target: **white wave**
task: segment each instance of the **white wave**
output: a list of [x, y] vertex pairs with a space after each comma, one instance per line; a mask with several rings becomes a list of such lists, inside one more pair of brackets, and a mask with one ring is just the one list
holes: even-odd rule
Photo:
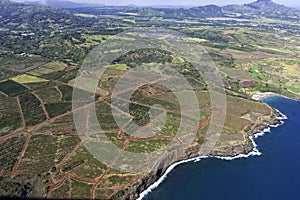
[[278, 120], [284, 120], [288, 119], [288, 117], [277, 109], [276, 110], [279, 114], [280, 116], [277, 117]]
[[261, 156], [259, 155], [263, 154], [256, 149], [253, 149], [250, 153], [246, 154], [240, 154], [233, 157], [227, 157], [217, 156], [213, 156], [213, 158], [222, 159], [220, 160], [225, 160], [229, 161], [242, 158], [247, 158], [251, 156]]
[[149, 193], [154, 189], [158, 187], [167, 177], [168, 174], [177, 166], [181, 164], [190, 162], [192, 161], [197, 162], [201, 160], [201, 159], [208, 158], [208, 156], [200, 156], [198, 157], [189, 159], [180, 161], [173, 164], [169, 167], [167, 169], [163, 175], [154, 183], [151, 185], [145, 190], [141, 193], [140, 192], [138, 199], [136, 200], [141, 200]]
[[281, 115], [276, 118], [281, 122], [275, 125], [268, 125], [268, 127], [261, 130], [256, 133], [252, 136], [249, 137], [253, 145], [253, 147], [252, 151], [247, 154], [240, 154], [232, 157], [228, 156], [200, 156], [193, 158], [177, 162], [168, 167], [164, 174], [154, 183], [141, 193], [140, 192], [138, 199], [136, 200], [141, 200], [149, 193], [154, 189], [158, 187], [167, 177], [168, 174], [177, 166], [181, 164], [191, 162], [191, 161], [198, 162], [202, 159], [209, 158], [215, 158], [223, 160], [231, 161], [237, 159], [244, 158], [248, 158], [254, 156], [259, 156], [263, 154], [257, 149], [258, 145], [255, 143], [254, 139], [255, 139], [264, 135], [271, 132], [271, 128], [274, 128], [284, 124], [284, 120], [288, 119], [288, 117], [278, 110], [276, 108], [276, 111]]
[[251, 137], [256, 138], [263, 136], [264, 134], [265, 136], [265, 132], [261, 131], [259, 133], [258, 131], [255, 135], [254, 133], [254, 136]]
[[270, 127], [275, 128], [280, 126], [281, 125], [283, 124], [277, 124], [275, 125], [269, 125]]

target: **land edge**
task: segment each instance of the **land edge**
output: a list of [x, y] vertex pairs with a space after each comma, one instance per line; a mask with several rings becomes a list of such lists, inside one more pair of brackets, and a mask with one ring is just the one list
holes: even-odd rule
[[272, 97], [276, 97], [276, 96], [285, 98], [290, 99], [296, 101], [300, 101], [300, 97], [298, 98], [293, 98], [289, 97], [279, 94], [271, 92], [256, 92], [258, 93], [254, 93], [251, 97], [251, 99], [258, 101], [261, 101], [268, 98]]
[[[236, 155], [231, 152], [226, 151], [227, 154], [221, 155], [217, 153], [213, 153], [209, 155], [205, 156], [198, 156], [198, 149], [193, 149], [185, 154], [183, 158], [165, 167], [157, 172], [151, 174], [143, 179], [142, 183], [131, 189], [128, 190], [131, 192], [126, 192], [123, 197], [129, 200], [134, 199], [141, 200], [149, 193], [154, 189], [158, 187], [165, 179], [170, 172], [177, 166], [184, 163], [193, 162], [191, 161], [197, 162], [202, 159], [209, 158], [214, 158], [226, 160], [234, 160], [240, 158], [247, 158], [251, 156], [258, 156], [263, 154], [257, 150], [257, 145], [254, 140], [254, 139], [264, 135], [266, 133], [270, 132], [270, 128], [275, 128], [283, 124], [285, 119], [288, 119], [283, 113], [276, 109], [275, 108], [276, 121], [272, 122], [262, 122], [258, 125], [252, 130], [247, 133], [251, 142], [244, 145], [239, 146], [240, 153]], [[286, 98], [293, 99], [279, 94], [268, 92], [265, 93], [256, 93], [257, 99], [253, 94], [252, 99], [256, 101], [261, 101], [267, 98], [275, 96], [280, 96]]]

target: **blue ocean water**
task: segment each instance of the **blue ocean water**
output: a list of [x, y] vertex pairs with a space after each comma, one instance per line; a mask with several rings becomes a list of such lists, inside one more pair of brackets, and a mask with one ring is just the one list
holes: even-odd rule
[[175, 168], [161, 184], [144, 198], [148, 200], [175, 200], [179, 199], [216, 200], [224, 199], [237, 200], [251, 200], [270, 199], [274, 200], [293, 199], [300, 199], [300, 102], [280, 97], [272, 97], [265, 100], [265, 102], [283, 112], [288, 118], [283, 125], [276, 128], [271, 128], [271, 133], [267, 133], [263, 136], [254, 140], [258, 146], [259, 151], [263, 153], [261, 156], [257, 156], [229, 161], [212, 158], [204, 159], [199, 162], [191, 162], [179, 165]]

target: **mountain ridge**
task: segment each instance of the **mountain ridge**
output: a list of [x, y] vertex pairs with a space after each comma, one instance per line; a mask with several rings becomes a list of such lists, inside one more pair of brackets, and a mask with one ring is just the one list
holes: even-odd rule
[[[300, 20], [300, 10], [294, 8], [290, 8], [284, 5], [278, 4], [270, 0], [257, 0], [257, 1], [250, 3], [242, 5], [229, 5], [221, 7], [216, 5], [209, 5], [187, 8], [160, 8], [148, 7], [128, 6], [118, 7], [119, 9], [114, 13], [119, 16], [119, 13], [126, 12], [134, 13], [141, 16], [153, 16], [157, 17], [178, 18], [206, 18], [223, 17], [252, 19], [261, 18], [261, 17], [291, 21]], [[93, 4], [77, 3], [70, 1], [64, 1], [52, 0], [50, 1], [46, 1], [46, 6], [50, 7], [55, 8], [60, 8], [79, 13], [86, 13], [105, 14], [104, 11], [106, 7], [116, 7], [114, 6], [107, 6], [100, 4]], [[37, 2], [27, 2], [18, 4], [18, 6], [22, 5], [27, 6], [44, 6]], [[7, 0], [1, 0], [0, 3], [5, 4], [16, 5], [18, 3]], [[100, 11], [96, 8], [103, 8]], [[87, 9], [81, 9], [82, 8], [89, 8]]]
[[[109, 6], [113, 6], [111, 5], [107, 5], [99, 3], [76, 2], [69, 0], [61, 0], [63, 1], [57, 0], [46, 0], [44, 3], [40, 1], [36, 0], [25, 0], [20, 3], [27, 5], [42, 5], [54, 7], [65, 8], [70, 8], [89, 7]], [[162, 8], [171, 8], [169, 9], [178, 8], [187, 8], [185, 9], [197, 7], [202, 7], [215, 4], [210, 4], [199, 6], [179, 6], [169, 5], [159, 6], [155, 5], [147, 6], [139, 6], [132, 4], [126, 6], [139, 7], [143, 7]], [[274, 1], [270, 0], [257, 0], [250, 3], [244, 4], [240, 6], [251, 6], [251, 4], [270, 4], [283, 6], [287, 7], [287, 6], [276, 3]], [[216, 5], [214, 6], [223, 7], [229, 6], [235, 4], [227, 4], [229, 5], [221, 6]], [[287, 8], [291, 8], [295, 9], [296, 8], [290, 7]], [[8, 0], [1, 0], [4, 1], [10, 1]]]
[[105, 6], [104, 4], [90, 3], [79, 3], [71, 1], [50, 0], [47, 0], [43, 3], [39, 1], [26, 1], [22, 2], [23, 4], [28, 5], [43, 5], [52, 7], [63, 8], [69, 9], [74, 8], [91, 7], [96, 7]]

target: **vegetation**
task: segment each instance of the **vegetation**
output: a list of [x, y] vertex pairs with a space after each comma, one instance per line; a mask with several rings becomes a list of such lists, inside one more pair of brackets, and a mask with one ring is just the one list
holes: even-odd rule
[[41, 102], [33, 95], [29, 93], [28, 93], [19, 97], [21, 106], [25, 120], [26, 125], [28, 126], [32, 126], [37, 124], [47, 119], [44, 112], [41, 106]]
[[13, 81], [9, 80], [1, 82], [0, 81], [0, 86], [1, 92], [2, 92], [7, 95], [10, 96], [14, 96], [19, 95], [23, 93], [27, 90], [27, 88]]
[[25, 142], [26, 138], [26, 136], [22, 135], [23, 136], [15, 137], [11, 138], [4, 142], [2, 142], [0, 149], [1, 155], [1, 159], [0, 166], [1, 164], [2, 173], [12, 172], [10, 171], [12, 171], [16, 161], [17, 161], [19, 153], [20, 153]]
[[16, 77], [12, 78], [12, 80], [18, 83], [24, 84], [27, 83], [36, 83], [47, 82], [47, 80], [40, 78], [32, 76], [25, 74], [21, 75], [20, 75]]
[[2, 96], [0, 96], [0, 122], [1, 120], [0, 129], [0, 137], [10, 133], [15, 130], [22, 127], [21, 117], [20, 116], [20, 112], [18, 108], [17, 100], [14, 98], [6, 98]]
[[[195, 91], [201, 108], [199, 126], [192, 129], [196, 134], [192, 145], [196, 150], [204, 142], [208, 129], [220, 128], [221, 135], [216, 147], [223, 153], [234, 148], [232, 144], [244, 145], [249, 132], [253, 131], [262, 121], [274, 120], [274, 111], [269, 106], [249, 99], [250, 95], [258, 91], [264, 92], [271, 91], [295, 98], [300, 98], [300, 50], [299, 46], [300, 28], [300, 12], [272, 2], [268, 0], [262, 0], [241, 6], [233, 5], [221, 7], [211, 5], [186, 9], [181, 8], [111, 7], [62, 9], [37, 5], [26, 5], [0, 0], [0, 137], [0, 194], [16, 197], [26, 197], [30, 194], [34, 194], [38, 197], [86, 199], [92, 197], [103, 199], [124, 199], [130, 197], [135, 198], [133, 193], [139, 184], [144, 184], [149, 174], [133, 174], [121, 172], [97, 160], [83, 145], [79, 137], [86, 137], [94, 141], [105, 136], [117, 147], [125, 151], [137, 153], [150, 153], [166, 147], [173, 139], [180, 141], [176, 136], [182, 119], [188, 116], [182, 116], [179, 102], [172, 90], [162, 86], [158, 80], [135, 89], [130, 99], [125, 99], [125, 89], [113, 99], [118, 108], [112, 108], [111, 94], [116, 84], [126, 72], [142, 64], [157, 63], [151, 70], [157, 73], [164, 73], [167, 68], [162, 66], [170, 66], [185, 76]], [[99, 81], [96, 96], [72, 85], [87, 54], [95, 47], [115, 35], [135, 27], [161, 27], [178, 31], [186, 35], [186, 40], [196, 42], [203, 46], [215, 62], [227, 94], [227, 111], [220, 110], [218, 106], [212, 107], [211, 97], [204, 79], [191, 63], [177, 55], [158, 49], [138, 49], [122, 55], [110, 64]], [[78, 99], [78, 102], [87, 103], [95, 102], [96, 115], [102, 130], [93, 131], [93, 126], [85, 126], [82, 132], [77, 131], [74, 122], [72, 108], [74, 90], [80, 90], [88, 99]], [[162, 108], [166, 111], [166, 122], [160, 130], [153, 128], [156, 134], [149, 138], [136, 138], [119, 127], [113, 115], [112, 111], [138, 125], [136, 129], [147, 127], [153, 119], [152, 112], [163, 115]], [[78, 107], [79, 111], [84, 111], [83, 125], [90, 124], [93, 103], [84, 107]], [[226, 116], [224, 124], [218, 121], [209, 127], [210, 118], [216, 111], [219, 116]], [[128, 105], [129, 113], [124, 109], [124, 105]], [[176, 86], [172, 79], [163, 81], [169, 81]], [[124, 86], [130, 85], [124, 80]], [[191, 122], [196, 119], [186, 119]], [[34, 186], [38, 186], [38, 192]]]

